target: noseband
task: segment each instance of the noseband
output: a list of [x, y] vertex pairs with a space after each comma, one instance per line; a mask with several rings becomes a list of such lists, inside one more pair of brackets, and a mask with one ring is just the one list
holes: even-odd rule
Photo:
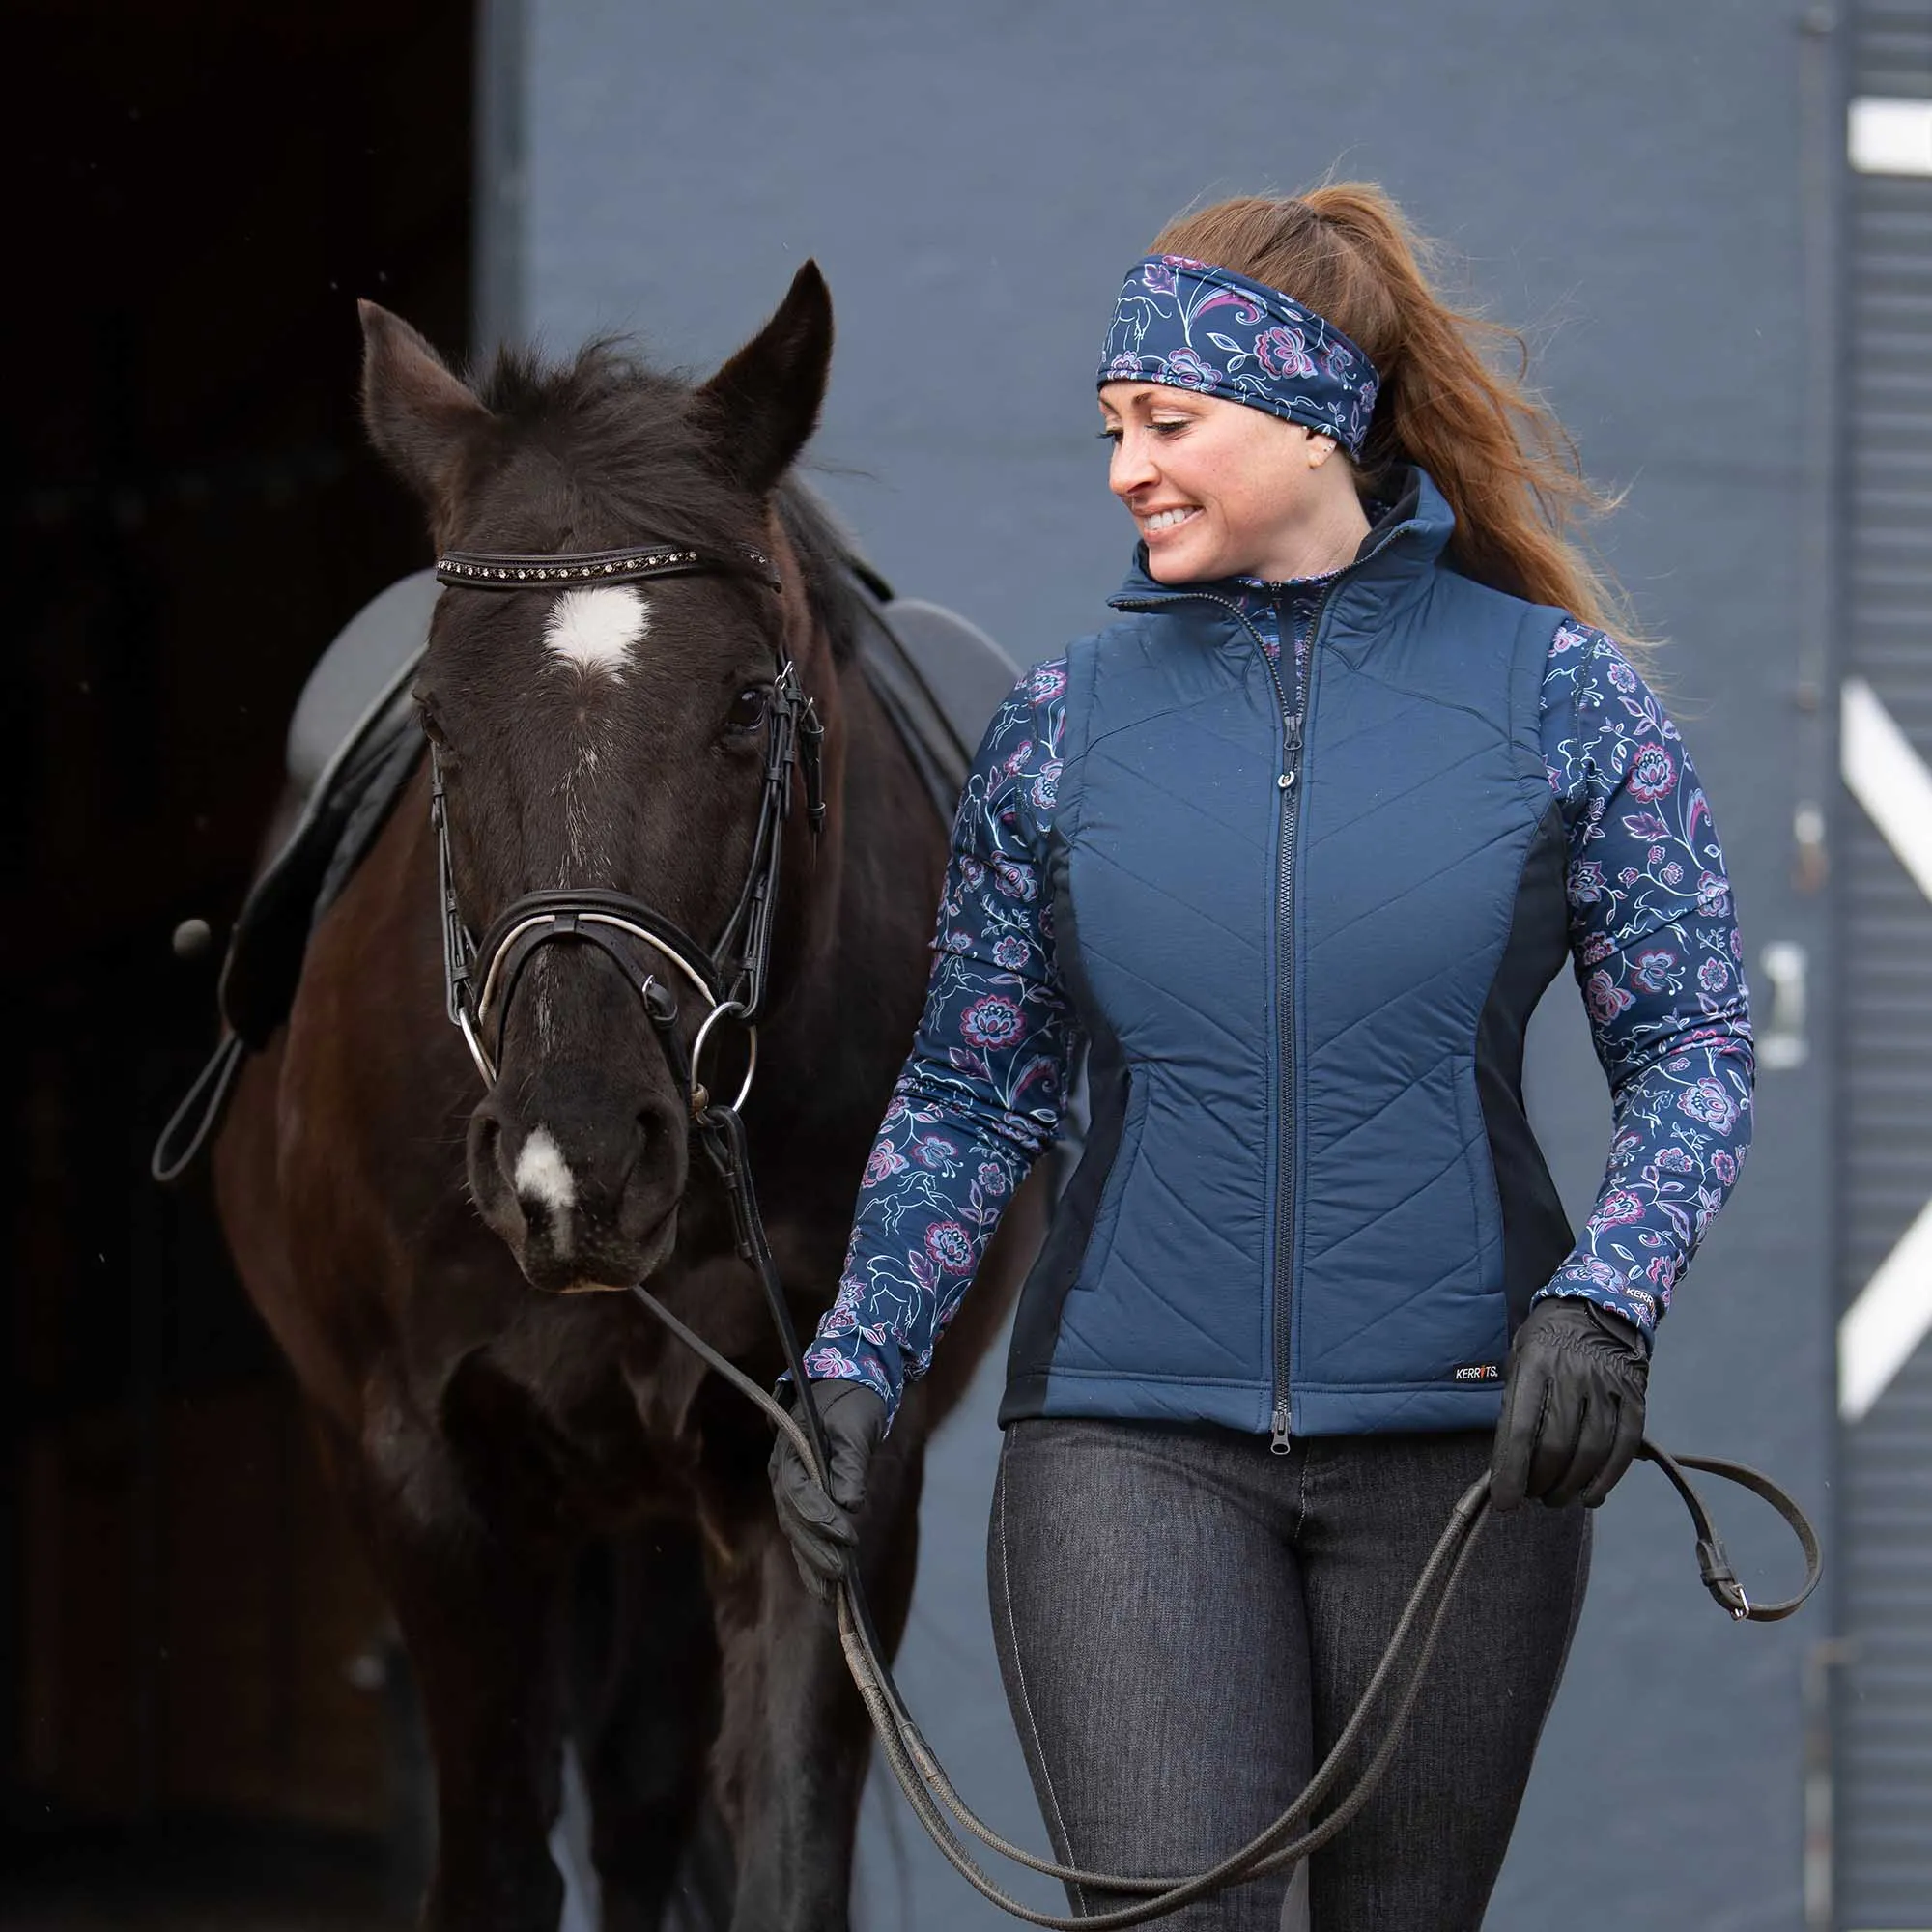
[[[757, 825], [745, 883], [717, 941], [706, 948], [640, 900], [611, 890], [584, 888], [528, 893], [505, 906], [478, 944], [458, 908], [450, 851], [448, 804], [438, 748], [431, 743], [432, 819], [437, 840], [447, 1014], [462, 1034], [486, 1087], [495, 1087], [511, 1005], [526, 966], [544, 945], [570, 943], [593, 945], [614, 962], [639, 994], [695, 1118], [704, 1114], [710, 1099], [699, 1078], [704, 1049], [720, 1020], [734, 1017], [746, 1030], [750, 1059], [733, 1112], [749, 1094], [756, 1064], [756, 1022], [765, 1003], [784, 825], [791, 815], [792, 771], [803, 767], [809, 826], [815, 838], [826, 821], [822, 762], [823, 725], [790, 658], [778, 653], [768, 718], [767, 752]], [[769, 556], [747, 545], [717, 553], [693, 546], [655, 547], [535, 556], [449, 551], [436, 563], [437, 580], [445, 586], [495, 592], [623, 583], [663, 577], [701, 574], [751, 575], [775, 592], [783, 585]], [[675, 1030], [680, 1008], [670, 985], [654, 972], [639, 973], [626, 942], [647, 947], [707, 1008], [688, 1054]]]

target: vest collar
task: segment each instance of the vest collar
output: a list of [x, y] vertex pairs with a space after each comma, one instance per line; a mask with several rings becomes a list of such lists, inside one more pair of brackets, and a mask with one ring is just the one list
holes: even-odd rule
[[[1329, 610], [1328, 632], [1359, 632], [1381, 622], [1393, 607], [1421, 592], [1454, 531], [1454, 514], [1431, 478], [1419, 467], [1398, 472], [1396, 497], [1375, 521], [1352, 562], [1329, 581], [1323, 596]], [[1114, 609], [1130, 611], [1156, 610], [1171, 604], [1199, 600], [1233, 606], [1253, 586], [1238, 579], [1211, 580], [1175, 585], [1160, 583], [1148, 573], [1145, 543], [1136, 546], [1133, 562], [1121, 590], [1109, 602]]]

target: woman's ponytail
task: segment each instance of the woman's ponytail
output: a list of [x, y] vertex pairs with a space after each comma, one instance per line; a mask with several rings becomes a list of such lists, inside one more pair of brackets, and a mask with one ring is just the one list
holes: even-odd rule
[[[1516, 332], [1445, 304], [1431, 283], [1435, 249], [1416, 235], [1393, 201], [1373, 183], [1334, 183], [1293, 198], [1239, 197], [1178, 217], [1157, 236], [1151, 250], [1207, 260], [1282, 290], [1331, 321], [1368, 354], [1382, 381], [1360, 469], [1364, 495], [1378, 495], [1391, 469], [1419, 464], [1439, 487], [1458, 521], [1448, 558], [1463, 575], [1532, 602], [1549, 604], [1634, 642], [1625, 600], [1572, 535], [1577, 526], [1614, 506], [1583, 477], [1572, 440], [1552, 412], [1525, 384], [1526, 346]], [[1519, 366], [1514, 376], [1492, 367], [1483, 352], [1512, 345]]]

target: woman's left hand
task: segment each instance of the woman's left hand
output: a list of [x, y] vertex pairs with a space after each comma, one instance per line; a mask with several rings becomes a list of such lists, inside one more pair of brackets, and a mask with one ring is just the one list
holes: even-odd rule
[[1491, 1505], [1506, 1513], [1531, 1497], [1559, 1508], [1580, 1498], [1587, 1508], [1601, 1503], [1633, 1462], [1643, 1435], [1648, 1359], [1642, 1336], [1633, 1323], [1582, 1296], [1549, 1296], [1534, 1304], [1512, 1343], [1492, 1463]]

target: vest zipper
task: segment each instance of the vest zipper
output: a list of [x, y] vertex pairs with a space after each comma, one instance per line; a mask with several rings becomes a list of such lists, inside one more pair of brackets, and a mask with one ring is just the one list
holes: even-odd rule
[[[1277, 780], [1282, 814], [1277, 888], [1277, 975], [1282, 989], [1276, 1012], [1280, 1080], [1272, 1353], [1271, 1453], [1286, 1456], [1292, 1452], [1291, 1350], [1293, 1281], [1292, 1261], [1294, 1221], [1293, 1140], [1295, 1069], [1293, 1000], [1293, 864], [1301, 783], [1305, 715], [1311, 702], [1321, 630], [1331, 599], [1344, 581], [1413, 526], [1406, 520], [1387, 529], [1374, 546], [1336, 575], [1322, 590], [1308, 632], [1306, 687], [1297, 667], [1293, 675], [1300, 708], [1292, 710], [1276, 661], [1268, 656], [1263, 638], [1238, 603], [1207, 591], [1179, 591], [1160, 598], [1112, 600], [1119, 610], [1155, 610], [1178, 601], [1206, 601], [1231, 611], [1254, 639], [1275, 688], [1284, 728], [1284, 762]], [[1274, 591], [1280, 650], [1295, 648], [1287, 624], [1286, 599]]]
[[[1262, 635], [1236, 602], [1198, 590], [1138, 603], [1139, 608], [1156, 608], [1176, 601], [1206, 601], [1231, 611], [1254, 639], [1275, 690], [1284, 731], [1283, 762], [1277, 777], [1281, 815], [1276, 911], [1278, 996], [1275, 1019], [1278, 1053], [1277, 1213], [1271, 1349], [1271, 1453], [1291, 1454], [1292, 1431], [1289, 1362], [1293, 1213], [1293, 1130], [1294, 1064], [1292, 1003], [1293, 960], [1292, 927], [1293, 862], [1303, 725], [1302, 712], [1292, 707], [1275, 660], [1269, 656]], [[1294, 641], [1286, 629], [1284, 601], [1276, 594], [1278, 650], [1293, 650]], [[1328, 594], [1325, 590], [1316, 619], [1317, 628]], [[1312, 676], [1314, 633], [1311, 629], [1309, 659]], [[1297, 669], [1295, 681], [1297, 696], [1302, 687]]]
[[[1272, 1336], [1273, 1403], [1270, 1452], [1288, 1455], [1292, 1447], [1291, 1352], [1294, 1205], [1293, 1144], [1295, 1076], [1293, 942], [1293, 872], [1298, 817], [1297, 800], [1306, 701], [1298, 662], [1293, 673], [1298, 703], [1292, 709], [1277, 665], [1263, 652], [1276, 689], [1284, 726], [1284, 758], [1277, 783], [1282, 795], [1276, 914], [1278, 1000], [1276, 1016], [1279, 1072], [1275, 1251]], [[1276, 596], [1278, 649], [1300, 656], [1289, 627], [1286, 600]], [[1308, 655], [1310, 683], [1313, 675], [1313, 631]]]

